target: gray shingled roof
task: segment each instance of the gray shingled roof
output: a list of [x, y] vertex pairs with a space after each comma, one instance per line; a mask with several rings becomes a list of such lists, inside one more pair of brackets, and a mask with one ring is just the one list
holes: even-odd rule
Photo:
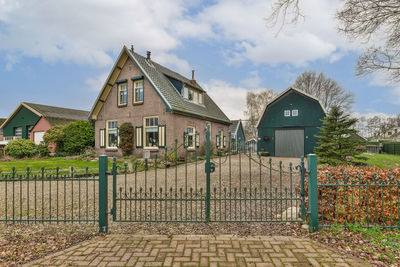
[[204, 91], [199, 85], [195, 86], [190, 82], [190, 80], [152, 61], [148, 62], [146, 58], [130, 50], [126, 49], [131, 57], [139, 65], [162, 96], [163, 99], [172, 111], [180, 112], [202, 117], [203, 118], [214, 120], [230, 124], [230, 120], [228, 118], [223, 112], [205, 92], [203, 97], [204, 101], [204, 105], [199, 105], [188, 101], [183, 98], [165, 75], [172, 76], [172, 77], [192, 86], [197, 87]]
[[235, 134], [236, 135], [237, 128], [240, 121], [241, 120], [231, 120], [231, 124], [232, 123], [229, 127], [229, 130], [234, 138]]
[[73, 121], [88, 120], [89, 112], [87, 111], [73, 109], [51, 106], [24, 102], [24, 104], [30, 107], [38, 112], [53, 126], [67, 123]]
[[198, 82], [194, 82], [183, 76], [153, 61], [152, 62], [156, 69], [165, 75], [171, 77], [184, 83], [201, 91], [205, 91], [196, 83]]

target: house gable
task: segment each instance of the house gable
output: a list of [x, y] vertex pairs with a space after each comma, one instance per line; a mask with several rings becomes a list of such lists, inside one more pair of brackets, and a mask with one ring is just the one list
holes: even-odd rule
[[197, 104], [186, 100], [181, 96], [183, 84], [187, 85], [203, 92], [205, 91], [194, 81], [189, 80], [178, 74], [128, 49], [124, 46], [109, 76], [93, 106], [89, 117], [96, 120], [98, 115], [112, 88], [117, 80], [120, 73], [128, 58], [134, 63], [144, 77], [166, 105], [166, 111], [169, 111], [212, 121], [219, 122], [229, 125], [230, 123], [228, 118], [205, 92], [203, 96], [203, 104]]
[[7, 120], [3, 123], [2, 127], [4, 136], [14, 136], [14, 130], [17, 126], [22, 128], [22, 138], [27, 139], [28, 137], [28, 128], [32, 126], [33, 127], [39, 120], [41, 116], [40, 113], [36, 112], [22, 104], [21, 104]]

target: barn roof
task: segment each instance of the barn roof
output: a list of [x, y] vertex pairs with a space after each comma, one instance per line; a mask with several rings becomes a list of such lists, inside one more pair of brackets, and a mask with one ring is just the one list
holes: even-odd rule
[[88, 111], [58, 107], [39, 104], [30, 103], [22, 102], [12, 114], [2, 123], [0, 129], [7, 125], [9, 121], [13, 118], [22, 107], [26, 108], [37, 115], [46, 119], [49, 123], [49, 124], [53, 126], [68, 123], [72, 121], [84, 120], [88, 120], [89, 111]]
[[274, 98], [266, 105], [262, 114], [258, 121], [257, 125], [257, 129], [258, 128], [263, 117], [268, 107], [272, 104], [277, 101], [283, 96], [289, 92], [291, 91], [295, 91], [318, 102], [325, 113], [326, 113], [326, 109], [324, 107], [321, 103], [319, 99], [297, 88], [293, 87], [289, 87]]

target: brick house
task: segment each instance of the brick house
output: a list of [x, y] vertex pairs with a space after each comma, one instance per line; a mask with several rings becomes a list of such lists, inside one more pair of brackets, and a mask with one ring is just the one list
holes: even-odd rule
[[0, 128], [3, 132], [6, 144], [9, 140], [16, 139], [31, 139], [36, 144], [40, 144], [46, 131], [55, 126], [68, 124], [69, 122], [83, 120], [87, 121], [88, 119], [89, 112], [87, 111], [65, 108], [52, 106], [38, 104], [22, 102], [10, 116], [1, 124]]
[[[142, 157], [144, 152], [149, 153], [153, 157], [155, 153], [162, 154], [166, 146], [172, 147], [176, 138], [181, 145], [185, 131], [187, 132], [188, 148], [193, 149], [205, 144], [205, 130], [208, 123], [211, 127], [211, 137], [215, 144], [217, 135], [220, 131], [226, 144], [226, 138], [230, 121], [226, 116], [194, 79], [194, 72], [192, 72], [192, 79], [188, 79], [181, 75], [153, 61], [150, 56], [150, 52], [147, 52], [147, 58], [124, 46], [112, 70], [104, 84], [91, 110], [89, 118], [95, 121], [95, 149], [97, 154], [106, 154], [110, 156], [121, 156], [122, 152], [118, 147], [119, 143], [118, 130], [120, 125], [128, 121], [134, 126], [134, 147], [133, 156]], [[222, 139], [219, 143], [221, 149], [224, 144]]]

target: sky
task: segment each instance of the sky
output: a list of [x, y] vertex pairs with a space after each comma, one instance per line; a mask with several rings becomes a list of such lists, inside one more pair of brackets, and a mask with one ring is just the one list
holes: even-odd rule
[[298, 75], [307, 70], [323, 72], [355, 95], [354, 113], [370, 116], [374, 114], [400, 114], [400, 85], [389, 84], [383, 73], [361, 78], [355, 77], [354, 67], [358, 56], [369, 44], [351, 42], [338, 32], [335, 13], [344, 2], [339, 0], [303, 0], [300, 7], [306, 18], [295, 25], [286, 25], [283, 29], [267, 27], [266, 19], [271, 9], [272, 0], [217, 0], [209, 1], [187, 0], [82, 0], [78, 1], [66, 0], [0, 0], [0, 117], [8, 117], [20, 102], [27, 102], [90, 110], [123, 45], [134, 46], [136, 52], [145, 55], [147, 50], [152, 51], [152, 59], [190, 78], [191, 70], [195, 69], [195, 78], [227, 115], [231, 119], [244, 118], [243, 112], [246, 107], [246, 92], [271, 89], [278, 93], [291, 86]]

